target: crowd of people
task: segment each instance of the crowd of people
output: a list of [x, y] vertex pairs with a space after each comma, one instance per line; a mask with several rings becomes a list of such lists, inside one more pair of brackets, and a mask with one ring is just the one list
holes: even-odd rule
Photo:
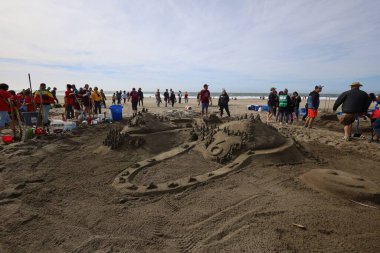
[[[41, 83], [38, 90], [32, 93], [31, 89], [25, 89], [18, 93], [10, 89], [7, 84], [2, 83], [0, 86], [0, 131], [7, 124], [14, 128], [12, 125], [15, 120], [20, 120], [20, 112], [31, 112], [39, 110], [41, 117], [41, 121], [46, 127], [49, 123], [49, 112], [52, 105], [59, 105], [56, 88], [50, 89], [45, 83]], [[78, 89], [75, 84], [67, 84], [64, 99], [65, 119], [71, 119], [82, 120], [88, 115], [102, 113], [102, 109], [107, 107], [106, 102], [107, 98], [103, 90], [93, 86], [93, 88], [86, 84]], [[341, 94], [334, 103], [333, 110], [335, 111], [342, 105], [342, 114], [339, 119], [344, 128], [344, 135], [343, 139], [349, 141], [352, 137], [352, 124], [365, 115], [368, 115], [368, 110], [372, 102], [380, 103], [380, 97], [377, 98], [373, 93], [369, 94], [359, 89], [363, 85], [357, 82], [351, 84], [351, 89]], [[271, 122], [273, 118], [277, 122], [281, 124], [292, 124], [295, 120], [299, 120], [300, 105], [302, 100], [297, 91], [290, 93], [287, 89], [277, 92], [277, 88], [272, 87], [268, 96], [268, 105], [269, 111], [267, 117], [267, 122]], [[305, 114], [302, 118], [305, 128], [312, 128], [314, 121], [317, 116], [320, 103], [320, 99], [319, 95], [322, 91], [323, 85], [316, 85], [306, 98]], [[125, 104], [130, 101], [131, 102], [133, 114], [136, 114], [138, 106], [144, 106], [144, 95], [141, 88], [136, 89], [134, 88], [130, 91], [116, 91], [112, 97], [112, 104]], [[202, 90], [198, 92], [197, 97], [198, 106], [200, 106], [202, 116], [208, 116], [208, 110], [212, 103], [212, 98], [208, 84], [204, 84]], [[162, 96], [166, 107], [170, 106], [174, 107], [175, 103], [181, 103], [183, 96], [185, 104], [189, 102], [189, 95], [186, 90], [183, 94], [180, 90], [176, 95], [173, 89], [166, 89]], [[218, 98], [218, 104], [221, 118], [226, 111], [227, 116], [230, 117], [229, 103], [230, 99], [228, 94], [224, 88]], [[370, 115], [377, 138], [380, 136], [380, 109], [375, 105], [375, 111]], [[155, 100], [158, 108], [162, 102], [160, 90], [155, 91]]]

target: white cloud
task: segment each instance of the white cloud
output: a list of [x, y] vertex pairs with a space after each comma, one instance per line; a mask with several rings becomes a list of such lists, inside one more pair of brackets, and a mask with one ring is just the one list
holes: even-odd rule
[[[80, 83], [88, 82], [105, 83], [113, 89], [126, 85], [138, 83], [152, 91], [157, 85], [174, 85], [182, 83], [189, 86], [189, 90], [197, 90], [205, 80], [226, 87], [235, 80], [234, 89], [256, 92], [265, 91], [276, 81], [295, 86], [305, 84], [312, 86], [322, 80], [331, 87], [331, 91], [339, 91], [338, 84], [367, 78], [369, 87], [375, 88], [379, 80], [380, 52], [377, 45], [380, 38], [380, 18], [377, 13], [380, 8], [380, 1], [313, 1], [303, 0], [283, 1], [279, 0], [265, 1], [156, 1], [152, 0], [130, 1], [60, 1], [38, 0], [33, 1], [3, 0], [0, 4], [1, 13], [0, 20], [0, 74], [3, 80], [20, 88], [26, 72], [35, 72], [43, 81], [44, 77], [61, 86], [70, 81]], [[11, 62], [3, 59], [19, 59]]]

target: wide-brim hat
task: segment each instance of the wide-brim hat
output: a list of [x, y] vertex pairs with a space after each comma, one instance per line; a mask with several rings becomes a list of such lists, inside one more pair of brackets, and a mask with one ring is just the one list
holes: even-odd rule
[[354, 82], [349, 86], [353, 87], [357, 87], [364, 86], [359, 82]]

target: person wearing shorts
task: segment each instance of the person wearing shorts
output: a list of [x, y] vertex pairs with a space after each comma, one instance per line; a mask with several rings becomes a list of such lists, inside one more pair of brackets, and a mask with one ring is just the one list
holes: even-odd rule
[[351, 89], [339, 95], [339, 96], [335, 102], [333, 108], [334, 113], [342, 104], [342, 109], [343, 115], [338, 119], [344, 127], [344, 135], [343, 140], [350, 141], [352, 132], [352, 125], [357, 117], [367, 112], [371, 102], [369, 95], [365, 92], [359, 89], [363, 85], [358, 82], [351, 83]]
[[311, 92], [308, 97], [307, 102], [308, 109], [307, 114], [308, 115], [305, 123], [304, 127], [309, 128], [311, 128], [314, 121], [318, 114], [318, 110], [320, 102], [319, 95], [319, 94], [322, 90], [323, 86], [319, 85], [316, 85], [314, 91]]
[[134, 117], [137, 113], [137, 107], [139, 100], [139, 95], [135, 88], [134, 87], [130, 93], [129, 93], [130, 95], [128, 99], [128, 101], [131, 100], [133, 115]]
[[208, 108], [212, 103], [210, 91], [208, 89], [208, 85], [206, 84], [203, 85], [204, 89], [201, 90], [199, 94], [199, 99], [201, 103], [201, 113], [203, 118], [204, 114], [205, 114], [207, 118], [208, 114]]

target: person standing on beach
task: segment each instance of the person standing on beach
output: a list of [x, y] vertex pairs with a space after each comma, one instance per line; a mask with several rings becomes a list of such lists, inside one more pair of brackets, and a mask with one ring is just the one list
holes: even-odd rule
[[170, 90], [170, 101], [172, 105], [173, 108], [174, 106], [175, 101], [176, 103], [176, 97], [174, 92], [171, 88]]
[[100, 93], [98, 91], [98, 87], [94, 87], [94, 90], [91, 95], [91, 99], [94, 105], [94, 113], [97, 114], [101, 114], [101, 107], [102, 97]]
[[188, 103], [188, 93], [189, 92], [185, 91], [184, 96], [185, 103]]
[[322, 90], [323, 86], [319, 85], [316, 85], [314, 91], [312, 91], [309, 95], [307, 101], [308, 110], [307, 115], [308, 115], [305, 123], [304, 127], [309, 128], [311, 128], [314, 121], [317, 116], [320, 103], [320, 96], [319, 94]]
[[142, 107], [144, 107], [143, 103], [143, 99], [144, 99], [143, 93], [141, 88], [139, 88], [138, 91], [139, 99], [138, 104], [140, 107], [140, 103]]
[[42, 119], [43, 119], [44, 126], [48, 126], [49, 124], [49, 113], [51, 106], [51, 104], [54, 104], [54, 98], [52, 94], [48, 91], [46, 89], [46, 85], [45, 83], [41, 83], [39, 89], [40, 90], [35, 91], [34, 95], [34, 99], [36, 103], [36, 104], [40, 105], [40, 107], [42, 110], [43, 115]]
[[155, 94], [156, 101], [157, 107], [160, 107], [160, 103], [162, 102], [160, 95], [160, 91], [158, 88]]
[[[8, 111], [10, 110], [11, 100], [11, 93], [8, 92], [9, 87], [7, 84], [3, 83], [1, 83], [0, 86], [0, 133], [5, 128], [5, 124], [11, 125], [11, 120]], [[13, 126], [10, 127], [13, 128]]]
[[208, 109], [209, 105], [212, 105], [212, 101], [210, 92], [208, 89], [208, 84], [204, 84], [203, 86], [204, 88], [200, 91], [199, 96], [199, 100], [202, 106], [201, 112], [202, 118], [204, 115], [205, 114], [207, 118], [208, 114]]
[[293, 98], [295, 107], [294, 108], [295, 115], [297, 120], [299, 119], [299, 107], [301, 102], [301, 98], [296, 90], [294, 93], [293, 91]]
[[124, 105], [125, 103], [126, 105], [126, 101], [128, 97], [128, 96], [125, 90], [124, 89], [122, 96]]
[[223, 114], [223, 110], [225, 110], [229, 118], [230, 116], [229, 108], [228, 106], [229, 100], [229, 96], [224, 88], [223, 90], [222, 88], [222, 93], [220, 95], [218, 100], [218, 104], [220, 108], [220, 115], [222, 118]]
[[92, 109], [91, 100], [91, 94], [88, 83], [87, 85], [86, 83], [81, 93], [80, 94], [85, 110], [85, 112], [87, 115], [91, 113]]
[[55, 87], [53, 87], [53, 90], [51, 92], [57, 105], [59, 104], [59, 100], [57, 99], [56, 94], [57, 88]]
[[182, 95], [182, 93], [179, 89], [178, 96], [178, 103], [181, 103]]
[[128, 99], [128, 101], [131, 100], [133, 114], [132, 116], [138, 115], [137, 114], [137, 107], [139, 100], [139, 95], [135, 88], [132, 88], [132, 91], [128, 94], [130, 95]]
[[343, 114], [339, 119], [340, 123], [344, 125], [344, 135], [343, 139], [347, 141], [351, 141], [352, 125], [354, 121], [361, 115], [366, 113], [371, 103], [371, 101], [367, 93], [359, 89], [363, 85], [359, 82], [355, 82], [351, 84], [351, 89], [340, 94], [334, 104], [333, 109], [334, 113], [341, 104], [342, 106], [342, 110]]
[[112, 98], [112, 104], [116, 104], [116, 93], [113, 93]]
[[72, 85], [68, 84], [67, 83], [65, 94], [65, 98], [64, 96], [66, 115], [66, 119], [73, 119], [74, 117], [74, 107], [73, 109], [74, 104], [74, 100], [72, 88]]
[[288, 94], [288, 90], [287, 89], [283, 89], [285, 90], [279, 94], [279, 110], [278, 117], [281, 125], [282, 124], [285, 122], [285, 124], [288, 124], [289, 114], [289, 110], [290, 98]]
[[272, 87], [268, 96], [268, 102], [269, 112], [267, 118], [267, 122], [268, 122], [273, 118], [271, 117], [276, 116], [276, 108], [278, 99], [277, 92], [275, 87]]
[[165, 90], [164, 95], [165, 106], [166, 108], [169, 101], [169, 93], [167, 88], [166, 91]]
[[102, 97], [102, 103], [104, 107], [105, 109], [106, 107], [106, 99], [107, 101], [106, 96], [102, 88], [100, 91], [100, 93]]

